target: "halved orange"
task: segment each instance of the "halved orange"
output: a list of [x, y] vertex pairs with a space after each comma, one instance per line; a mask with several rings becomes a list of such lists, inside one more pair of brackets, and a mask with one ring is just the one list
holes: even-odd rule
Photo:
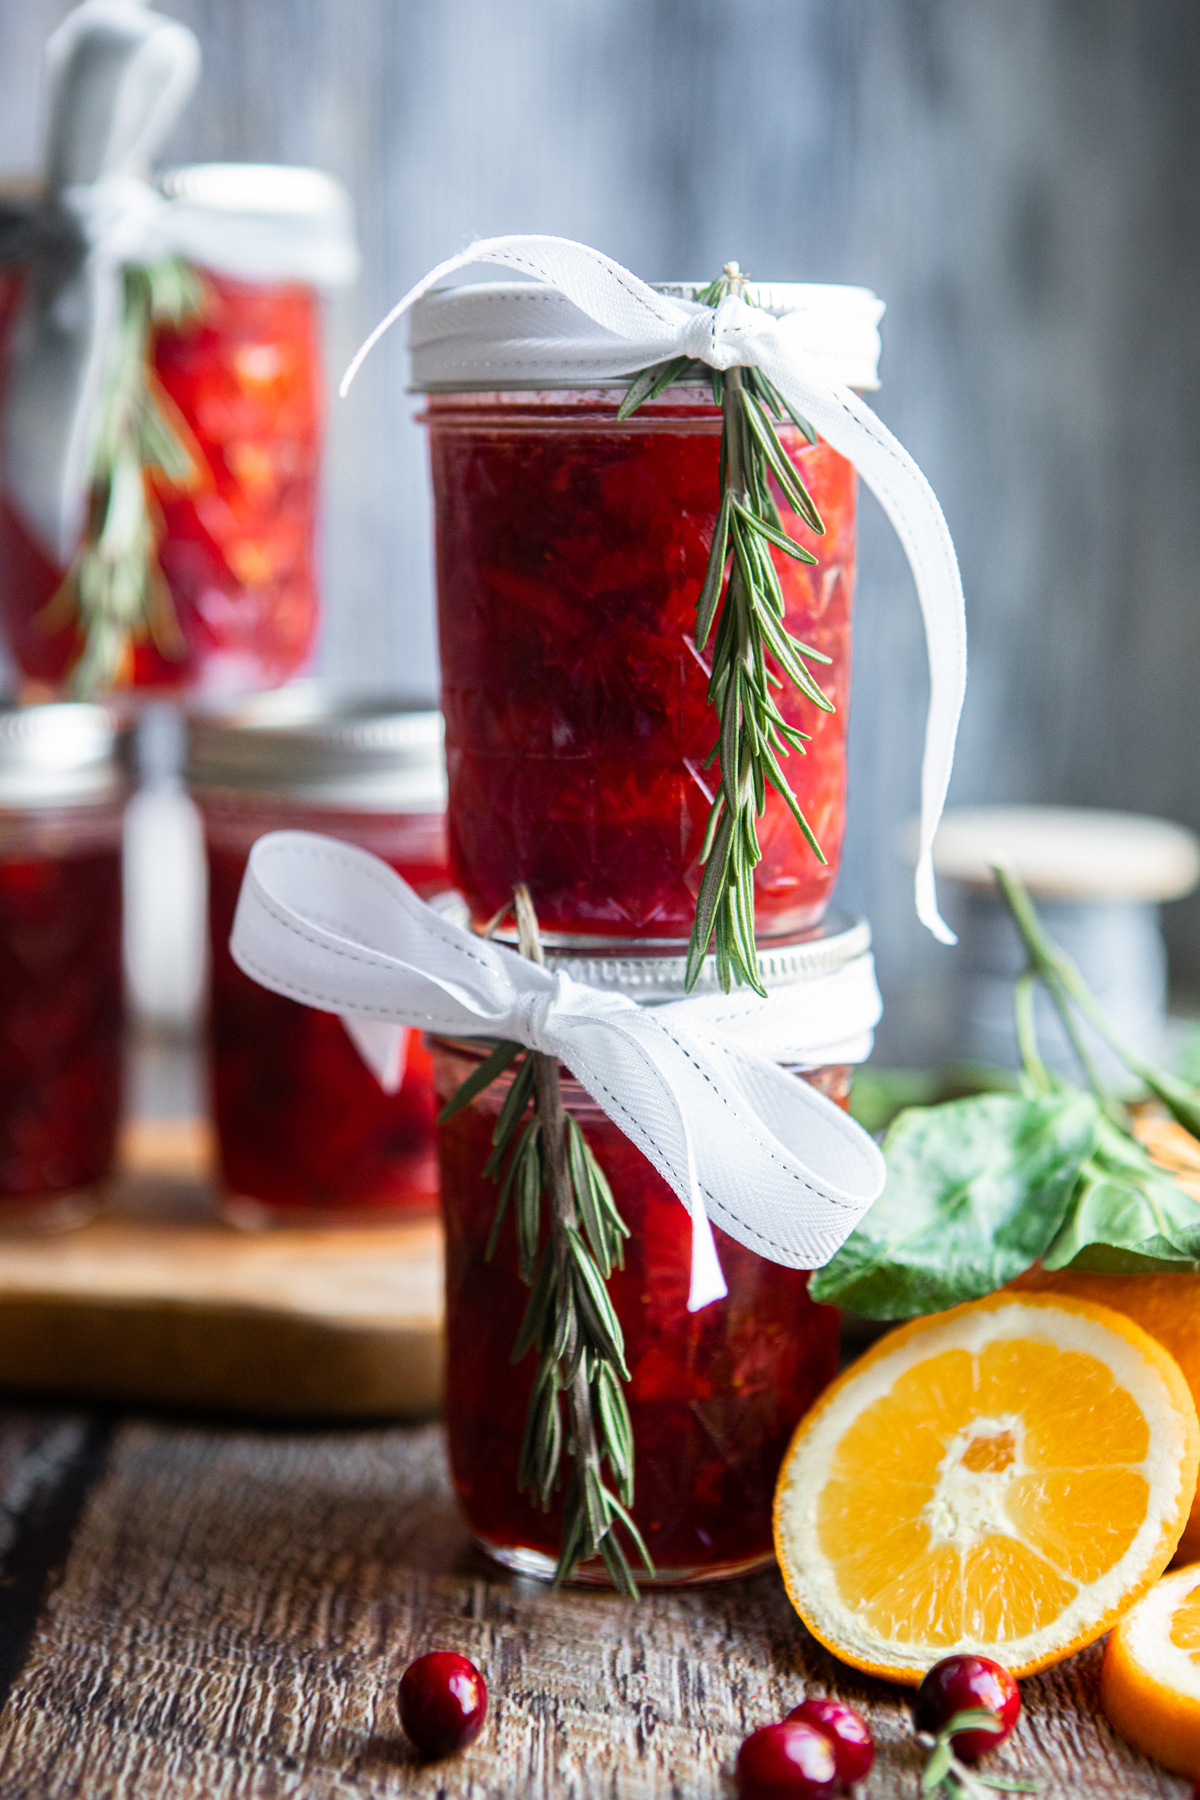
[[1100, 1681], [1101, 1701], [1111, 1725], [1134, 1747], [1175, 1773], [1192, 1777], [1200, 1776], [1200, 1564], [1180, 1569], [1156, 1583], [1119, 1621], [1106, 1646]]
[[1200, 1432], [1190, 1392], [1173, 1359], [1139, 1326], [1107, 1307], [1055, 1297], [1002, 1293], [904, 1326], [886, 1336], [834, 1383], [798, 1427], [783, 1462], [775, 1496], [775, 1545], [789, 1596], [809, 1629], [841, 1659], [870, 1673], [915, 1686], [933, 1663], [951, 1652], [985, 1653], [1020, 1677], [1056, 1663], [1101, 1636], [1167, 1567], [1187, 1518], [1196, 1482]]

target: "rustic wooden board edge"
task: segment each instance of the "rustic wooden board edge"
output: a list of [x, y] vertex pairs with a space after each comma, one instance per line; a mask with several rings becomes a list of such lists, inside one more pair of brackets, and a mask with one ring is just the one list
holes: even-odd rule
[[0, 1296], [0, 1390], [45, 1396], [65, 1396], [120, 1405], [178, 1407], [292, 1419], [374, 1420], [425, 1417], [441, 1407], [443, 1355], [440, 1318], [416, 1319], [409, 1325], [368, 1321], [343, 1322], [255, 1306], [107, 1296], [101, 1301], [59, 1294], [20, 1293]]

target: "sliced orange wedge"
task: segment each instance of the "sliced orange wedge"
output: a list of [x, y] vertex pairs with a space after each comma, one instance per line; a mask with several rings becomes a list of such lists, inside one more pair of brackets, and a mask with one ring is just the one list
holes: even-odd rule
[[1200, 1566], [1193, 1565], [1175, 1572], [1156, 1583], [1119, 1621], [1106, 1646], [1100, 1681], [1101, 1701], [1111, 1725], [1134, 1747], [1175, 1773], [1193, 1777], [1200, 1775]]
[[810, 1631], [842, 1660], [868, 1672], [915, 1686], [932, 1664], [951, 1652], [985, 1653], [1021, 1676], [1051, 1666], [1101, 1636], [1167, 1567], [1187, 1519], [1196, 1483], [1200, 1431], [1188, 1386], [1170, 1356], [1140, 1327], [1110, 1308], [1057, 1296], [999, 1294], [893, 1330], [836, 1381], [798, 1427], [783, 1461], [775, 1497], [775, 1545], [788, 1594]]

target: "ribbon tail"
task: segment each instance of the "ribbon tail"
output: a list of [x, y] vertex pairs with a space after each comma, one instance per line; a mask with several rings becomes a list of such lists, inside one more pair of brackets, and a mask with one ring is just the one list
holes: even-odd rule
[[690, 1208], [692, 1232], [690, 1282], [687, 1311], [695, 1313], [715, 1301], [726, 1297], [728, 1290], [717, 1252], [711, 1224], [697, 1188], [695, 1189]]
[[405, 294], [362, 343], [339, 383], [339, 396], [345, 398], [363, 362], [380, 338], [419, 300], [444, 279], [474, 264], [485, 263], [501, 266], [551, 286], [616, 335], [646, 341], [649, 361], [678, 350], [677, 336], [692, 314], [703, 309], [659, 295], [648, 285], [597, 250], [572, 240], [541, 234], [516, 234], [478, 240], [456, 255], [440, 263]]
[[939, 941], [952, 945], [957, 939], [939, 914], [931, 851], [948, 790], [966, 682], [967, 654], [964, 598], [957, 558], [944, 514], [930, 484], [914, 460], [860, 397], [850, 389], [826, 387], [799, 376], [790, 357], [766, 352], [761, 365], [780, 392], [806, 416], [832, 447], [852, 461], [883, 507], [903, 547], [913, 573], [924, 624], [930, 675], [930, 696], [922, 767], [919, 853], [915, 882], [917, 916]]
[[362, 1060], [376, 1080], [382, 1092], [390, 1096], [400, 1092], [406, 1070], [411, 1032], [407, 1027], [386, 1021], [364, 1019], [351, 1015], [342, 1016], [341, 1022]]

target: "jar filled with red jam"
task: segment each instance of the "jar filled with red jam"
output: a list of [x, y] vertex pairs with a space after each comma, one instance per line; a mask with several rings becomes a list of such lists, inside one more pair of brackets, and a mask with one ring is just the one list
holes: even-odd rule
[[209, 1024], [212, 1093], [224, 1213], [248, 1230], [275, 1225], [393, 1223], [435, 1211], [439, 1188], [432, 1063], [422, 1034], [396, 1029], [371, 1064], [340, 1017], [303, 1006], [254, 983], [235, 965], [227, 947], [240, 888], [252, 843], [267, 831], [293, 829], [323, 833], [375, 852], [426, 898], [447, 888], [441, 715], [390, 699], [353, 699], [304, 682], [231, 709], [195, 712], [189, 722], [188, 778], [203, 819], [208, 864], [211, 965]]
[[[559, 1068], [563, 1099], [597, 1157], [628, 1228], [624, 1269], [614, 1270], [606, 1285], [624, 1336], [630, 1380], [625, 1390], [636, 1443], [634, 1517], [655, 1563], [657, 1582], [670, 1585], [730, 1578], [772, 1561], [771, 1508], [777, 1471], [793, 1429], [837, 1371], [838, 1314], [808, 1297], [808, 1274], [769, 1262], [713, 1228], [728, 1296], [690, 1313], [691, 1223], [687, 1211], [649, 1161], [593, 1102], [565, 1068]], [[497, 1203], [498, 1185], [482, 1172], [508, 1083], [502, 1078], [441, 1126], [442, 1209], [446, 1235], [446, 1380], [444, 1404], [454, 1482], [466, 1518], [481, 1547], [509, 1568], [549, 1578], [560, 1544], [561, 1490], [546, 1514], [517, 1485], [519, 1450], [538, 1356], [510, 1362], [530, 1291], [520, 1281], [512, 1215], [505, 1220], [492, 1261], [484, 1255]], [[679, 997], [684, 964], [676, 958], [587, 959], [565, 953], [546, 960], [594, 986], [614, 986], [640, 1000]], [[833, 919], [772, 961], [767, 985], [824, 974], [868, 953], [869, 932]], [[483, 1042], [433, 1040], [439, 1101], [449, 1099], [491, 1047]], [[796, 1072], [845, 1107], [849, 1099], [850, 1067], [839, 1063]], [[607, 1578], [600, 1562], [582, 1567], [578, 1579], [604, 1584]]]
[[[585, 389], [558, 386], [551, 366], [502, 391], [448, 391], [449, 384], [421, 378], [420, 352], [414, 350], [414, 375], [430, 393], [427, 409], [435, 511], [439, 634], [449, 782], [452, 866], [477, 923], [495, 914], [519, 880], [528, 883], [545, 933], [686, 941], [703, 872], [699, 854], [719, 775], [707, 763], [717, 733], [707, 698], [711, 654], [694, 649], [695, 611], [718, 507], [721, 415], [708, 386], [673, 387], [621, 423], [616, 414], [628, 382]], [[789, 423], [779, 435], [822, 516], [824, 536], [815, 534], [772, 487], [785, 530], [820, 559], [812, 568], [771, 549], [783, 592], [787, 630], [831, 660], [817, 674], [835, 710], [826, 714], [787, 686], [777, 696], [787, 720], [812, 736], [806, 754], [787, 757], [784, 768], [827, 860], [818, 861], [781, 797], [768, 788], [755, 881], [756, 928], [760, 937], [789, 936], [820, 921], [836, 881], [844, 831], [857, 476], [853, 466], [821, 440], [813, 446]], [[437, 333], [437, 307], [458, 297], [434, 294], [419, 304], [413, 338]], [[750, 292], [781, 314], [806, 290], [778, 286]]]
[[[320, 615], [315, 541], [324, 401], [320, 298], [315, 286], [298, 279], [240, 279], [213, 267], [201, 267], [201, 311], [177, 326], [161, 323], [153, 329], [149, 352], [151, 395], [191, 458], [191, 476], [174, 482], [152, 467], [145, 476], [164, 591], [155, 613], [157, 629], [136, 628], [117, 684], [140, 689], [242, 691], [278, 685], [306, 667], [315, 644]], [[0, 494], [0, 617], [11, 652], [24, 677], [55, 685], [67, 679], [85, 643], [77, 614], [61, 600], [65, 565], [39, 525], [7, 490]], [[238, 235], [257, 230], [268, 241], [289, 229], [329, 231], [347, 202], [338, 184], [313, 170], [206, 164], [162, 177], [167, 195], [211, 216], [211, 236], [219, 244], [225, 215]]]
[[122, 820], [127, 789], [123, 737], [110, 713], [98, 706], [70, 704], [23, 707], [0, 701], [0, 1228], [61, 1229], [84, 1221], [96, 1208], [113, 1167], [120, 1114], [122, 1041], [121, 872]]

